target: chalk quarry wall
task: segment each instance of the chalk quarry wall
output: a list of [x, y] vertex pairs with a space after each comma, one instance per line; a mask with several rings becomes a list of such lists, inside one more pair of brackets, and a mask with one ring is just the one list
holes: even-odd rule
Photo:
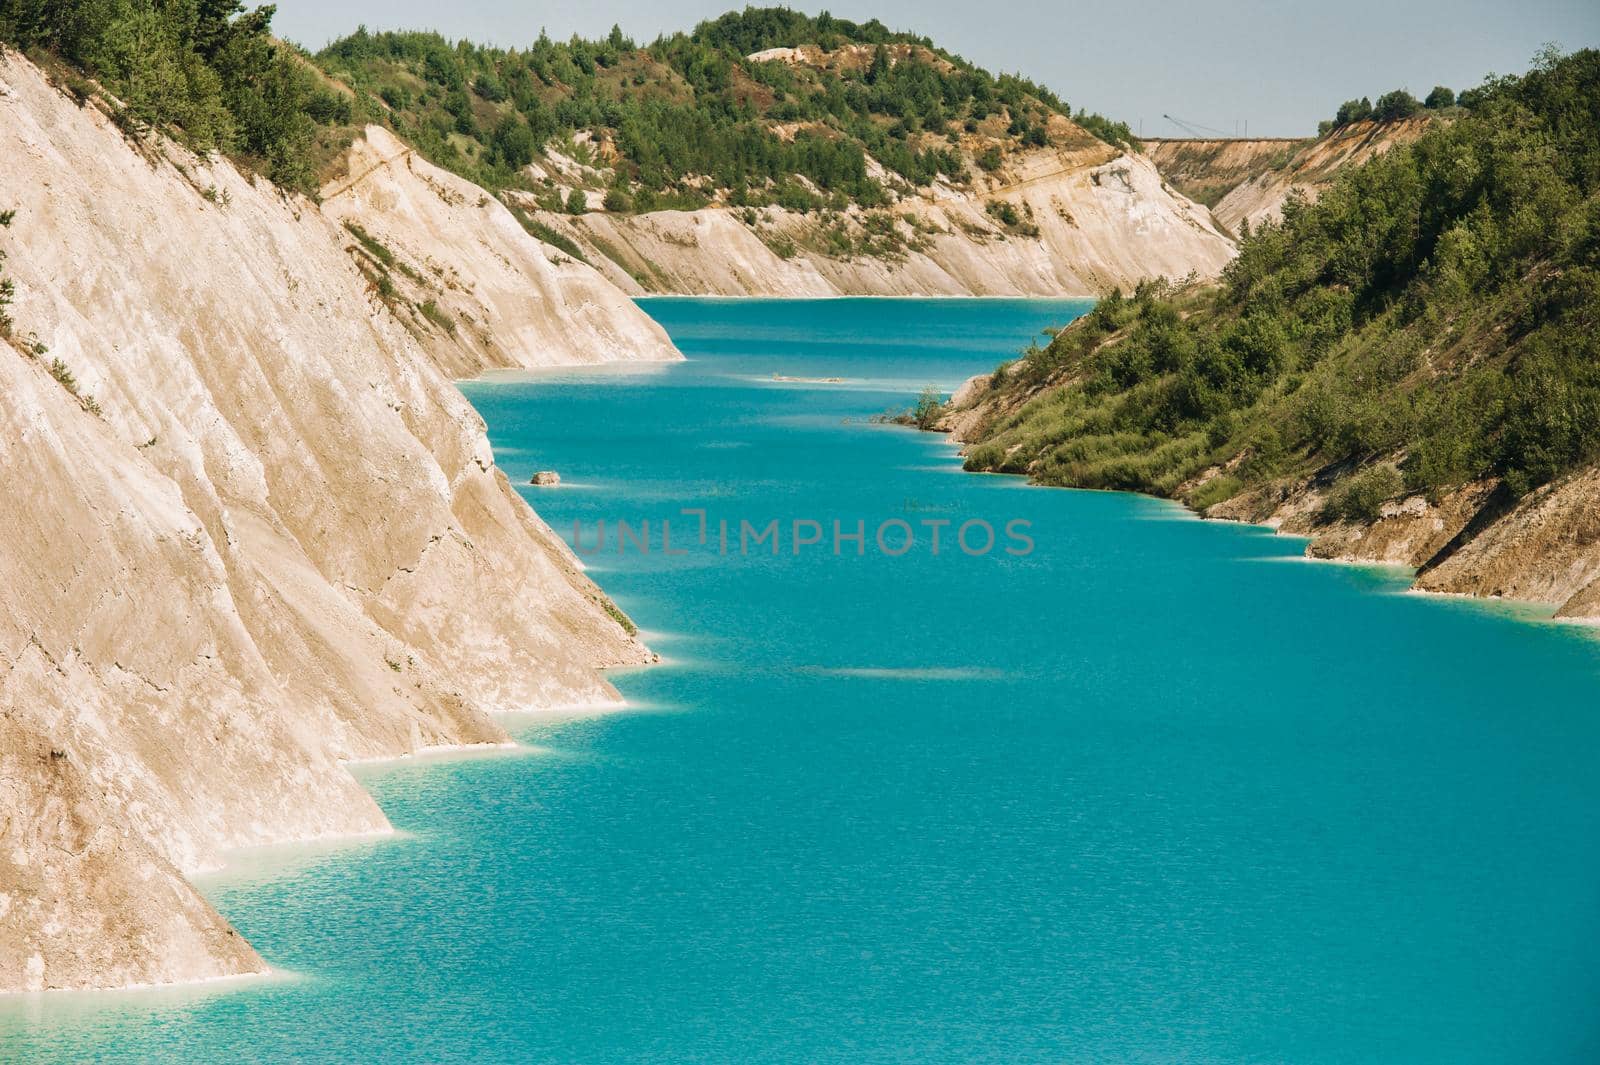
[[[596, 667], [645, 661], [649, 653], [606, 612], [603, 596], [494, 464], [482, 422], [449, 380], [487, 367], [678, 356], [659, 329], [585, 266], [564, 263], [451, 178], [396, 169], [321, 208], [156, 138], [131, 143], [94, 104], [78, 107], [17, 54], [0, 55], [0, 206], [17, 212], [0, 237], [16, 292], [10, 340], [0, 341], [0, 791], [0, 991], [120, 986], [262, 972], [263, 960], [189, 884], [187, 875], [219, 866], [228, 847], [387, 831], [386, 818], [341, 763], [398, 756], [436, 745], [505, 743], [493, 712], [614, 699]], [[453, 277], [451, 313], [471, 312], [477, 329], [449, 343], [420, 329], [397, 298], [382, 298], [341, 221], [352, 216]]]

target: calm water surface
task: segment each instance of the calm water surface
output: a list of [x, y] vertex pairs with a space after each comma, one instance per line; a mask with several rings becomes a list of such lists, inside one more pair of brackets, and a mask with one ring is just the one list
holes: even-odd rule
[[[1013, 479], [963, 475], [947, 441], [867, 420], [931, 383], [949, 389], [1085, 305], [996, 301], [657, 302], [646, 303], [691, 361], [638, 375], [593, 372], [465, 385], [514, 483], [553, 467], [567, 485], [529, 493], [564, 537], [599, 520], [659, 523], [687, 506], [708, 511], [712, 546], [692, 544], [690, 518], [672, 531], [685, 556], [593, 555], [592, 573], [642, 627], [667, 664], [614, 677], [633, 707], [621, 713], [518, 717], [510, 725], [529, 751], [362, 771], [402, 836], [381, 842], [257, 855], [204, 888], [286, 978], [225, 988], [10, 1000], [0, 1011], [0, 1060], [667, 1062], [1576, 1062], [1600, 1060], [1600, 643], [1529, 613], [1407, 595], [1395, 573], [1298, 562], [1301, 543], [1251, 528], [1202, 523], [1149, 498], [1030, 488]], [[871, 529], [889, 520], [1031, 521], [1032, 555], [912, 550], [892, 559], [871, 545]], [[867, 554], [815, 549], [718, 555], [716, 521], [867, 523]]]

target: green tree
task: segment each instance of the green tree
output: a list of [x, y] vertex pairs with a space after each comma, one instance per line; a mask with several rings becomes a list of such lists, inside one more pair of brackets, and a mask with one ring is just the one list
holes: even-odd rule
[[1452, 107], [1456, 101], [1455, 93], [1449, 88], [1441, 85], [1433, 88], [1426, 97], [1423, 105], [1430, 110], [1440, 110]]
[[513, 112], [502, 118], [495, 128], [491, 138], [492, 148], [497, 162], [508, 169], [517, 170], [529, 164], [534, 157], [536, 150], [533, 134], [526, 122]]
[[1350, 100], [1341, 105], [1336, 114], [1334, 121], [1335, 127], [1342, 127], [1357, 122], [1370, 120], [1373, 116], [1373, 105], [1367, 97]]
[[891, 69], [890, 57], [884, 44], [879, 43], [874, 50], [872, 61], [867, 71], [865, 79], [869, 85], [878, 85], [885, 81], [889, 76]]
[[476, 95], [492, 103], [502, 102], [507, 98], [508, 92], [504, 84], [490, 72], [483, 72], [478, 75], [473, 83], [473, 90]]
[[932, 430], [945, 414], [946, 406], [943, 395], [938, 389], [932, 386], [927, 386], [922, 390], [910, 414], [911, 419], [918, 429]]
[[162, 129], [197, 149], [229, 151], [262, 168], [278, 183], [307, 190], [315, 185], [306, 159], [314, 126], [313, 111], [333, 119], [348, 115], [347, 103], [316, 87], [302, 62], [270, 35], [271, 5], [247, 10], [236, 0], [12, 0], [0, 6], [0, 39], [19, 46], [48, 48], [100, 80], [123, 105], [123, 122]]
[[1380, 96], [1373, 110], [1375, 120], [1382, 122], [1392, 122], [1411, 117], [1418, 113], [1422, 106], [1411, 93], [1403, 89], [1397, 89]]
[[588, 210], [586, 193], [581, 189], [572, 189], [567, 197], [565, 205], [566, 212], [571, 215], [582, 215]]

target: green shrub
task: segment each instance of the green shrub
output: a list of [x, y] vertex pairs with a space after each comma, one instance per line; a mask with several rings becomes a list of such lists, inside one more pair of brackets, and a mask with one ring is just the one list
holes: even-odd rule
[[1127, 123], [1113, 121], [1099, 114], [1087, 112], [1081, 109], [1072, 117], [1075, 122], [1097, 138], [1118, 147], [1132, 147], [1138, 143]]
[[636, 625], [610, 598], [602, 598], [602, 605], [607, 613], [625, 632], [629, 637], [637, 635], [638, 630]]
[[453, 337], [457, 331], [457, 325], [454, 319], [441, 309], [434, 300], [430, 299], [418, 305], [418, 310], [424, 318]]
[[1212, 506], [1235, 496], [1244, 488], [1244, 484], [1239, 478], [1224, 474], [1211, 478], [1189, 495], [1186, 501], [1188, 505], [1197, 511], [1203, 512]]
[[344, 228], [356, 239], [358, 243], [369, 255], [386, 268], [392, 268], [396, 263], [395, 257], [389, 249], [366, 231], [359, 224], [352, 221], [344, 221]]
[[528, 165], [533, 159], [537, 149], [533, 134], [526, 122], [518, 114], [510, 113], [500, 120], [491, 136], [491, 146], [494, 159], [501, 166], [514, 171]]
[[1411, 117], [1419, 112], [1422, 106], [1410, 92], [1400, 89], [1383, 94], [1374, 105], [1374, 117], [1381, 122], [1389, 122]]
[[1399, 495], [1404, 490], [1404, 482], [1399, 472], [1389, 463], [1380, 463], [1365, 468], [1341, 481], [1330, 494], [1322, 512], [1323, 520], [1342, 520], [1354, 522], [1371, 522], [1379, 519], [1382, 504]]
[[[13, 322], [8, 312], [8, 308], [13, 301], [15, 291], [13, 282], [4, 276], [4, 265], [7, 254], [5, 248], [0, 248], [0, 337], [9, 337]], [[0, 210], [0, 229], [8, 228], [15, 219], [15, 209]]]
[[1364, 97], [1347, 101], [1338, 108], [1334, 121], [1334, 127], [1342, 127], [1357, 122], [1372, 120], [1373, 114], [1373, 106], [1369, 98]]
[[513, 215], [533, 237], [541, 241], [557, 248], [574, 259], [587, 263], [588, 261], [581, 248], [570, 238], [530, 215], [519, 205], [507, 200], [506, 205]]
[[[62, 387], [78, 401], [83, 410], [96, 416], [102, 415], [102, 409], [93, 396], [80, 392], [79, 385], [69, 367], [59, 358], [53, 358], [47, 367], [49, 373]], [[40, 345], [37, 349], [42, 352], [44, 347]]]
[[48, 366], [51, 376], [69, 392], [76, 396], [78, 392], [78, 385], [75, 378], [70, 369], [60, 358], [56, 357], [52, 359]]
[[1007, 227], [1015, 227], [1020, 223], [1021, 219], [1014, 205], [1007, 201], [1001, 201], [991, 200], [986, 205], [986, 212]]
[[929, 386], [922, 390], [911, 412], [912, 419], [917, 428], [925, 430], [932, 430], [943, 417], [947, 409], [943, 394], [936, 388]]

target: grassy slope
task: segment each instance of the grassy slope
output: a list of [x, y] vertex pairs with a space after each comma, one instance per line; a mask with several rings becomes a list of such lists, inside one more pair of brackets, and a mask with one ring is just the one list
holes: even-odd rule
[[1320, 471], [1340, 479], [1328, 517], [1370, 518], [1383, 500], [1409, 490], [1438, 495], [1474, 479], [1497, 478], [1512, 497], [1600, 459], [1600, 53], [1586, 50], [1567, 57], [1546, 56], [1526, 77], [1494, 81], [1461, 119], [1340, 177], [1314, 206], [1291, 205], [1284, 222], [1251, 237], [1217, 289], [1176, 295], [1148, 285], [1132, 298], [1104, 301], [1095, 312], [996, 374], [992, 414], [974, 435], [967, 467], [1030, 474], [1043, 483], [1146, 491], [1179, 497], [1198, 507]]

